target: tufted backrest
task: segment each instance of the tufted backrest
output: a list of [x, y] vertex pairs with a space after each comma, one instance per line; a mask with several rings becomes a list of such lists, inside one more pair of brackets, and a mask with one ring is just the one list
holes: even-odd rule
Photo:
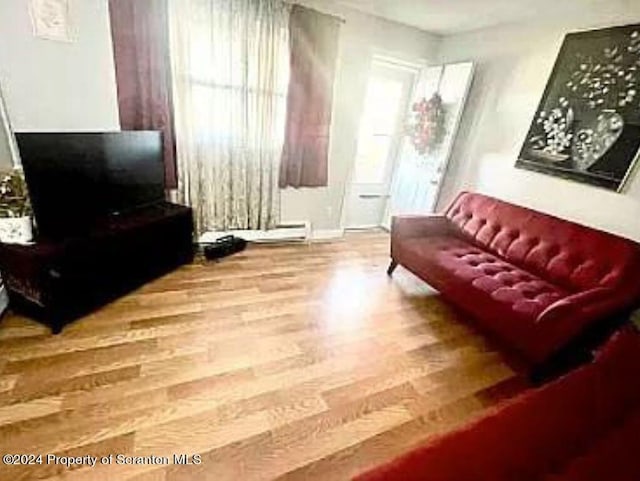
[[569, 289], [578, 291], [598, 287], [613, 287], [624, 282], [626, 277], [640, 270], [640, 245], [624, 238], [480, 194], [462, 192], [444, 214], [459, 228], [463, 236], [473, 239], [474, 243], [514, 264], [550, 281]]

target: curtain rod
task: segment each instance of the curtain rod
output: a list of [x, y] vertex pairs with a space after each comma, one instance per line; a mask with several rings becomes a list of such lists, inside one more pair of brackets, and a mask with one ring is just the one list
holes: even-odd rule
[[334, 18], [343, 24], [347, 22], [344, 18], [337, 15], [327, 13], [301, 3], [295, 2], [289, 2], [293, 5], [297, 5], [307, 9], [318, 13], [324, 15]]

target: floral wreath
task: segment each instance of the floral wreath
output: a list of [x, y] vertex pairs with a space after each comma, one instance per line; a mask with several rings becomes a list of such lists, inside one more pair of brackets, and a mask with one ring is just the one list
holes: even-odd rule
[[434, 93], [430, 100], [425, 97], [413, 104], [412, 109], [412, 117], [407, 128], [407, 132], [412, 143], [419, 155], [425, 155], [434, 151], [443, 142], [445, 135], [445, 112], [442, 99], [438, 93]]

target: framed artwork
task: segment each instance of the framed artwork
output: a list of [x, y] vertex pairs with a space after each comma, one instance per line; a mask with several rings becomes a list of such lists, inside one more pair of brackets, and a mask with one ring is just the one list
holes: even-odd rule
[[72, 38], [70, 24], [70, 0], [30, 0], [30, 12], [34, 35], [43, 39], [71, 42]]
[[633, 172], [640, 151], [640, 24], [567, 34], [516, 163], [516, 167], [553, 175], [617, 191], [621, 191]]

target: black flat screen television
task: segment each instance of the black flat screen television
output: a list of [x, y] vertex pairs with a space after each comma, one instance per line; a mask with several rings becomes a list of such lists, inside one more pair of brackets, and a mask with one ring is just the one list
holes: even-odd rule
[[155, 131], [123, 131], [117, 132], [45, 133], [28, 132], [16, 133], [17, 142], [39, 234], [48, 238], [62, 238], [85, 232], [111, 216], [115, 216], [163, 201], [165, 197], [162, 133]]

